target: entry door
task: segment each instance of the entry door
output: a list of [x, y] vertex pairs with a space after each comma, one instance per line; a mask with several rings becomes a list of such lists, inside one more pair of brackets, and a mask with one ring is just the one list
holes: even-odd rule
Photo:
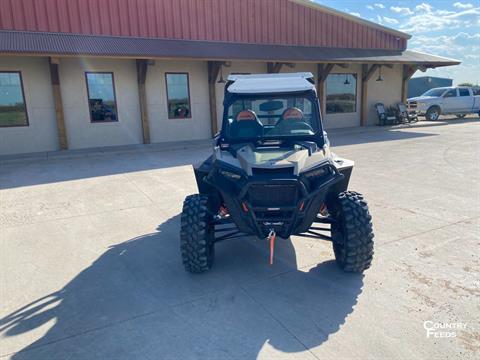
[[457, 93], [457, 89], [449, 89], [443, 96], [443, 108], [446, 113], [453, 113], [457, 111], [459, 111], [460, 107], [458, 94]]
[[459, 93], [458, 101], [459, 105], [459, 111], [462, 112], [467, 112], [472, 110], [473, 102], [473, 96], [470, 95], [470, 90], [466, 88], [460, 88], [458, 89]]

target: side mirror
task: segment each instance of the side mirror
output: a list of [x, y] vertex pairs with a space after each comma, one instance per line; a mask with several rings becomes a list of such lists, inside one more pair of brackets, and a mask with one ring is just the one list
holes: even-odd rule
[[330, 143], [327, 132], [325, 131], [323, 131], [324, 142], [326, 146], [330, 147]]

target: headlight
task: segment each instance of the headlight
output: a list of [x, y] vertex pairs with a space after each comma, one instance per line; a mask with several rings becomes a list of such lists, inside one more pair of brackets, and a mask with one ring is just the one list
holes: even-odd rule
[[328, 173], [325, 167], [319, 167], [321, 168], [316, 168], [312, 170], [307, 171], [302, 174], [308, 179], [320, 177]]
[[237, 174], [236, 173], [225, 170], [220, 169], [219, 172], [220, 174], [226, 178], [233, 180], [239, 180], [241, 177], [241, 175]]
[[328, 176], [332, 172], [329, 166], [322, 165], [313, 169], [304, 172], [300, 174], [304, 177], [303, 178], [306, 186], [312, 191], [318, 189], [324, 182]]

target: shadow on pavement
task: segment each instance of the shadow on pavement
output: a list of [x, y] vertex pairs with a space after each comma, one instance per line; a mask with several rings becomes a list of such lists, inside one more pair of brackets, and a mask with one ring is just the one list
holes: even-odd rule
[[[112, 247], [61, 289], [38, 299], [22, 307], [0, 320], [0, 331], [5, 341], [15, 336], [17, 341], [32, 338], [39, 339], [32, 342], [25, 340], [23, 348], [10, 346], [12, 359], [78, 359], [101, 358], [116, 359], [203, 358], [214, 359], [237, 358], [256, 359], [259, 352], [276, 350], [286, 353], [303, 352], [328, 340], [329, 336], [337, 331], [352, 311], [363, 286], [363, 275], [342, 273], [333, 261], [324, 262], [307, 272], [297, 269], [295, 250], [290, 240], [279, 241], [275, 266], [267, 266], [267, 246], [263, 241], [252, 245], [252, 239], [245, 238], [218, 244], [216, 263], [209, 273], [198, 275], [186, 274], [180, 263], [178, 245], [178, 215], [159, 226], [158, 232], [139, 237]], [[45, 330], [43, 336], [28, 334], [41, 328]]]
[[411, 139], [436, 136], [436, 134], [421, 132], [410, 132], [412, 131], [405, 132], [400, 130], [408, 129], [408, 127], [398, 127], [394, 128], [389, 128], [384, 131], [368, 131], [349, 134], [344, 134], [338, 133], [329, 135], [332, 147], [351, 145], [380, 142], [385, 142]]
[[[46, 160], [16, 161], [0, 164], [0, 189], [16, 188], [26, 186], [45, 184], [119, 174], [124, 174], [145, 171], [164, 169], [189, 165], [206, 159], [211, 153], [210, 145], [191, 149], [168, 151], [148, 151], [148, 147], [137, 146], [138, 151], [134, 150], [121, 153], [92, 153], [88, 156], [69, 157]], [[412, 139], [437, 135], [426, 132], [402, 131], [410, 129], [426, 130], [430, 127], [474, 122], [478, 122], [478, 118], [469, 118], [462, 119], [444, 119], [426, 124], [422, 121], [416, 124], [391, 127], [376, 127], [332, 130], [329, 134], [332, 146], [341, 146]]]
[[[329, 136], [332, 146], [342, 146], [401, 140], [406, 140], [425, 137], [437, 136], [437, 134], [426, 132], [420, 132], [421, 130], [428, 131], [428, 129], [440, 126], [472, 123], [479, 122], [480, 118], [476, 117], [468, 117], [462, 119], [442, 116], [438, 121], [420, 121], [416, 123], [390, 126], [372, 126], [365, 128], [354, 128], [338, 130], [333, 130], [329, 132]], [[414, 129], [419, 131], [411, 131]]]
[[206, 147], [179, 150], [150, 152], [146, 150], [142, 151], [133, 150], [129, 152], [119, 153], [93, 153], [88, 156], [69, 157], [45, 160], [36, 160], [14, 161], [0, 164], [0, 189], [4, 189], [84, 179], [154, 170], [171, 168], [190, 165], [208, 157], [211, 153], [211, 147]]

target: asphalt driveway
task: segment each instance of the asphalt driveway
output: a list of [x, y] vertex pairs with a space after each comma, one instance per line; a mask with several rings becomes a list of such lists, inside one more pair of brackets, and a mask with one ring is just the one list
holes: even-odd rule
[[464, 119], [427, 123], [395, 129], [373, 128], [330, 132], [330, 137], [336, 153], [356, 161], [351, 188], [364, 194], [369, 202], [374, 221], [376, 246], [374, 264], [364, 275], [344, 274], [335, 265], [330, 243], [294, 237], [278, 243], [275, 265], [269, 267], [267, 242], [244, 238], [218, 244], [214, 268], [207, 274], [193, 276], [183, 271], [179, 254], [179, 214], [184, 196], [197, 191], [190, 164], [206, 157], [210, 150], [201, 144], [188, 150], [162, 151], [151, 147], [103, 153], [89, 152], [48, 158], [3, 161], [0, 166], [0, 354], [2, 358], [33, 359], [349, 359], [480, 358], [480, 119]]

